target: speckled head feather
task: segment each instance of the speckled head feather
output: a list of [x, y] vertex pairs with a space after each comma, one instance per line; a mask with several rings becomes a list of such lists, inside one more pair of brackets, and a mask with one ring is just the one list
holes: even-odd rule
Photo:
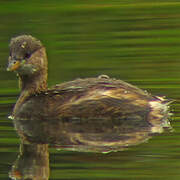
[[22, 35], [11, 39], [9, 46], [10, 46], [10, 55], [12, 58], [20, 60], [25, 59], [30, 57], [33, 52], [34, 54], [34, 52], [42, 47], [43, 47], [42, 43], [38, 40], [30, 35]]

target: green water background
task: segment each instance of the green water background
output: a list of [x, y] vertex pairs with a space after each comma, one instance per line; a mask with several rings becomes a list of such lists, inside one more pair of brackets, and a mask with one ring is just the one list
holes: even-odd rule
[[180, 111], [179, 103], [180, 91], [180, 52], [180, 1], [146, 0], [123, 0], [119, 1], [115, 0], [85, 0], [65, 0], [57, 1], [39, 0], [26, 1], [18, 0], [0, 0], [0, 114], [0, 180], [8, 179], [8, 172], [17, 155], [19, 140], [14, 130], [12, 122], [7, 118], [10, 114], [19, 92], [17, 78], [14, 73], [6, 72], [7, 57], [9, 53], [8, 48], [8, 44], [11, 37], [22, 34], [30, 34], [41, 40], [47, 49], [49, 61], [49, 78], [48, 82], [49, 86], [66, 81], [81, 77], [93, 77], [104, 74], [126, 81], [157, 95], [164, 95], [171, 99], [177, 100], [172, 106], [173, 116], [171, 122], [175, 132], [166, 132], [160, 135], [154, 137], [148, 142], [129, 149], [128, 151], [106, 154], [84, 153], [59, 151], [51, 149], [50, 165], [51, 167], [51, 180], [62, 179], [83, 180], [88, 179], [97, 180], [150, 180], [154, 179], [159, 180], [180, 180], [180, 119], [179, 115]]

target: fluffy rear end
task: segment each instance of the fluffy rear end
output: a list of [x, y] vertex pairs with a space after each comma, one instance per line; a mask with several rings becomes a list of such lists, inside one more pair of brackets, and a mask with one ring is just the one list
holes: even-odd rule
[[151, 108], [151, 110], [149, 114], [148, 120], [152, 125], [152, 132], [155, 133], [160, 133], [162, 132], [164, 128], [171, 128], [170, 122], [169, 122], [168, 118], [170, 117], [171, 113], [169, 111], [169, 104], [172, 103], [172, 100], [168, 100], [163, 97], [159, 97], [157, 96], [153, 99], [155, 100], [150, 101], [149, 104]]

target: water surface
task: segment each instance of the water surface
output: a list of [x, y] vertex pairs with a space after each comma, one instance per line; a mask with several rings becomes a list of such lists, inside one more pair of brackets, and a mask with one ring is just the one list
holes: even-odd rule
[[180, 65], [179, 55], [180, 39], [180, 2], [176, 1], [148, 0], [150, 1], [140, 0], [133, 1], [127, 0], [119, 1], [83, 1], [79, 0], [75, 1], [32, 1], [27, 2], [19, 0], [13, 1], [1, 1], [0, 10], [0, 15], [1, 19], [0, 30], [1, 34], [0, 39], [0, 126], [0, 180], [8, 179], [8, 173], [18, 154], [19, 139], [14, 130], [11, 120], [7, 118], [10, 113], [19, 93], [17, 78], [15, 74], [6, 72], [6, 68], [8, 53], [8, 42], [11, 37], [21, 34], [31, 34], [40, 39], [47, 48], [49, 63], [49, 86], [66, 81], [81, 77], [97, 76], [100, 74], [106, 74], [112, 77], [124, 80], [157, 95], [164, 95], [171, 99], [177, 100], [172, 105], [173, 116], [171, 122], [175, 132], [168, 131], [154, 137], [146, 143], [131, 148], [125, 151], [107, 154], [71, 152], [59, 151], [51, 148], [50, 160], [51, 174], [50, 179], [69, 179], [76, 180], [93, 179], [144, 180], [149, 180], [154, 179], [158, 180], [165, 179], [178, 180], [180, 177], [179, 170], [180, 166], [179, 155], [180, 137], [179, 96], [180, 86], [179, 81], [180, 73], [179, 69]]

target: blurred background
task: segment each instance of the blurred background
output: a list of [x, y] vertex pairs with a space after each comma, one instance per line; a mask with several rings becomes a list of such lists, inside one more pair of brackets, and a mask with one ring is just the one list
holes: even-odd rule
[[17, 99], [19, 93], [17, 77], [15, 73], [6, 72], [7, 59], [9, 54], [8, 45], [11, 37], [23, 34], [30, 34], [41, 40], [47, 50], [49, 62], [49, 77], [48, 82], [49, 86], [78, 78], [91, 77], [95, 77], [102, 74], [129, 82], [156, 95], [164, 95], [171, 99], [177, 100], [170, 106], [173, 113], [171, 122], [174, 132], [168, 131], [151, 139], [146, 143], [130, 148], [126, 151], [108, 154], [84, 153], [59, 151], [51, 149], [50, 161], [51, 173], [50, 180], [63, 179], [82, 180], [86, 179], [99, 180], [114, 179], [123, 180], [150, 180], [154, 179], [159, 180], [180, 180], [180, 175], [179, 171], [180, 165], [180, 105], [179, 101], [180, 93], [180, 9], [180, 1], [171, 0], [123, 0], [119, 1], [115, 0], [85, 0], [60, 0], [62, 1], [54, 0], [33, 0], [29, 1], [17, 0], [0, 0], [0, 180], [8, 179], [8, 173], [14, 160], [16, 159], [18, 153], [19, 139], [13, 127], [12, 121], [7, 118], [11, 113], [13, 106]]

